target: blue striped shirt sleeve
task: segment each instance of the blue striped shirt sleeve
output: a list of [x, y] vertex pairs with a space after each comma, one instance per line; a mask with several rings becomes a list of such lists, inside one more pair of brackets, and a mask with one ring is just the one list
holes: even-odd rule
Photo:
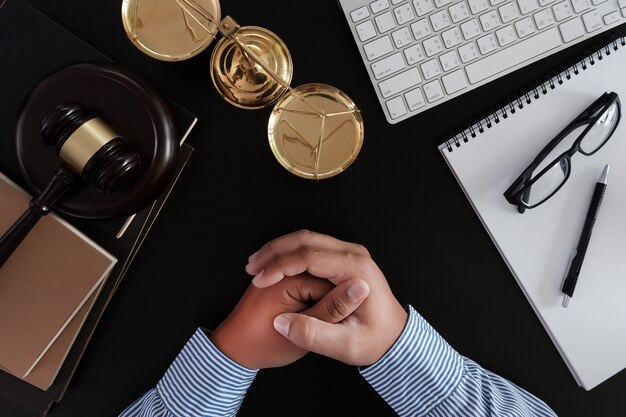
[[451, 348], [447, 342], [409, 305], [409, 318], [402, 334], [389, 351], [373, 365], [360, 370], [362, 375], [399, 416], [455, 417], [462, 416], [474, 417], [485, 416], [557, 416], [554, 412], [542, 401], [505, 379], [481, 367], [469, 359], [463, 357]]
[[228, 358], [215, 347], [202, 329], [198, 329], [174, 361], [156, 387], [146, 393], [127, 408], [119, 417], [192, 417], [235, 416], [249, 387], [255, 378], [257, 371], [248, 369], [239, 365]]

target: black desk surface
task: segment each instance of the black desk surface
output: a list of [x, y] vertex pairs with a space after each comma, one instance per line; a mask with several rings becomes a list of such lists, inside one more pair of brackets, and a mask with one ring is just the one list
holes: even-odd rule
[[[104, 315], [63, 400], [52, 408], [50, 417], [115, 416], [157, 382], [197, 326], [215, 327], [236, 303], [251, 279], [243, 270], [248, 256], [267, 240], [304, 227], [366, 245], [381, 268], [400, 302], [412, 304], [459, 352], [542, 398], [561, 416], [625, 416], [626, 371], [619, 374], [589, 392], [578, 387], [436, 148], [446, 135], [467, 120], [509, 96], [589, 43], [585, 42], [396, 125], [387, 124], [338, 4], [332, 0], [300, 2], [287, 0], [224, 2], [221, 8], [243, 25], [261, 25], [279, 34], [291, 51], [295, 71], [292, 86], [315, 81], [335, 85], [353, 98], [362, 111], [365, 123], [365, 143], [353, 166], [339, 176], [319, 182], [304, 180], [285, 171], [272, 156], [266, 135], [269, 110], [244, 111], [227, 104], [215, 91], [209, 75], [210, 49], [188, 62], [163, 63], [143, 55], [127, 40], [120, 18], [121, 1], [30, 0], [36, 7], [114, 59], [137, 71], [198, 116], [199, 121], [189, 141], [196, 149], [183, 176]], [[391, 416], [395, 414], [352, 367], [312, 354], [289, 367], [260, 371], [243, 404], [239, 416], [356, 416]], [[22, 417], [1, 405], [0, 416]]]

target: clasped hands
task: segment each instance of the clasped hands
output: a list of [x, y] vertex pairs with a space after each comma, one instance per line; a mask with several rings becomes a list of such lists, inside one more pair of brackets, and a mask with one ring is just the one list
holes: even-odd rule
[[230, 314], [209, 336], [215, 346], [233, 361], [250, 369], [258, 369], [283, 366], [298, 360], [310, 351], [330, 357], [351, 365], [366, 366], [374, 363], [390, 349], [402, 332], [407, 320], [407, 313], [394, 296], [383, 274], [363, 246], [339, 240], [327, 235], [302, 230], [270, 241], [250, 257], [246, 270], [253, 278], [252, 283]]

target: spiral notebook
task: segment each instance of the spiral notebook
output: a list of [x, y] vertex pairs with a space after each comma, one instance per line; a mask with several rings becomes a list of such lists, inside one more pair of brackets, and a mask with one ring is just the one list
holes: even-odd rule
[[[622, 119], [611, 139], [593, 156], [573, 155], [571, 163], [571, 176], [562, 188], [545, 203], [522, 214], [505, 200], [503, 193], [546, 144], [583, 110], [604, 92], [616, 91], [626, 105], [626, 40], [622, 37], [604, 45], [530, 90], [441, 144], [439, 149], [509, 268], [579, 385], [588, 391], [626, 367], [626, 116]], [[574, 296], [567, 309], [562, 307], [561, 284], [574, 248], [578, 241], [595, 184], [607, 162], [610, 166], [608, 186]]]

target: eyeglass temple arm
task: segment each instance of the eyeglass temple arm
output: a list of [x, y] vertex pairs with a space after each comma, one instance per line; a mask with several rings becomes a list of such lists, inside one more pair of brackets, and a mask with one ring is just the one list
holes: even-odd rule
[[603, 106], [611, 99], [617, 94], [615, 93], [609, 93], [605, 92], [598, 98], [581, 113], [573, 122], [581, 118], [587, 118], [594, 114], [597, 110]]
[[[531, 187], [528, 187], [524, 192], [521, 198], [521, 201], [527, 203], [528, 203], [528, 198], [530, 194]], [[522, 214], [526, 211], [526, 207], [524, 205], [518, 204], [518, 211], [521, 215]]]
[[533, 169], [544, 159], [546, 154], [553, 150], [554, 147], [579, 124], [581, 120], [588, 119], [593, 114], [611, 98], [613, 95], [605, 92], [583, 111], [573, 120], [554, 138], [540, 151], [535, 159], [531, 163], [523, 173], [527, 173], [529, 169]]
[[[578, 117], [569, 124], [554, 138], [543, 148], [509, 188], [505, 191], [504, 195], [508, 202], [518, 206], [518, 211], [523, 214], [525, 212], [526, 208], [517, 201], [514, 197], [521, 189], [525, 187], [530, 177], [530, 175], [545, 158], [547, 154], [553, 150], [572, 129], [572, 128], [581, 117]], [[519, 200], [527, 203], [531, 188], [529, 186], [523, 193]], [[590, 107], [581, 114], [585, 114], [591, 107]]]
[[530, 192], [530, 187], [526, 190], [524, 192], [519, 200], [515, 197], [519, 192], [525, 185], [527, 180], [527, 176], [522, 174], [515, 181], [503, 194], [505, 198], [509, 203], [518, 207], [519, 213], [524, 213], [526, 209], [519, 201], [527, 202], [528, 197]]
[[[587, 119], [597, 111], [599, 106], [603, 106], [617, 95], [616, 99], [619, 104], [619, 96], [613, 92], [609, 93], [605, 92], [583, 111], [571, 122], [552, 140], [544, 147], [513, 184], [505, 191], [504, 195], [506, 199], [510, 204], [517, 205], [519, 213], [524, 213], [526, 209], [514, 196], [524, 187], [528, 179], [528, 173], [536, 168], [539, 163], [545, 159], [545, 155], [551, 151], [562, 139], [566, 135], [570, 133], [573, 128], [582, 120]], [[531, 187], [527, 187], [520, 198], [520, 202], [527, 202], [530, 194]]]

